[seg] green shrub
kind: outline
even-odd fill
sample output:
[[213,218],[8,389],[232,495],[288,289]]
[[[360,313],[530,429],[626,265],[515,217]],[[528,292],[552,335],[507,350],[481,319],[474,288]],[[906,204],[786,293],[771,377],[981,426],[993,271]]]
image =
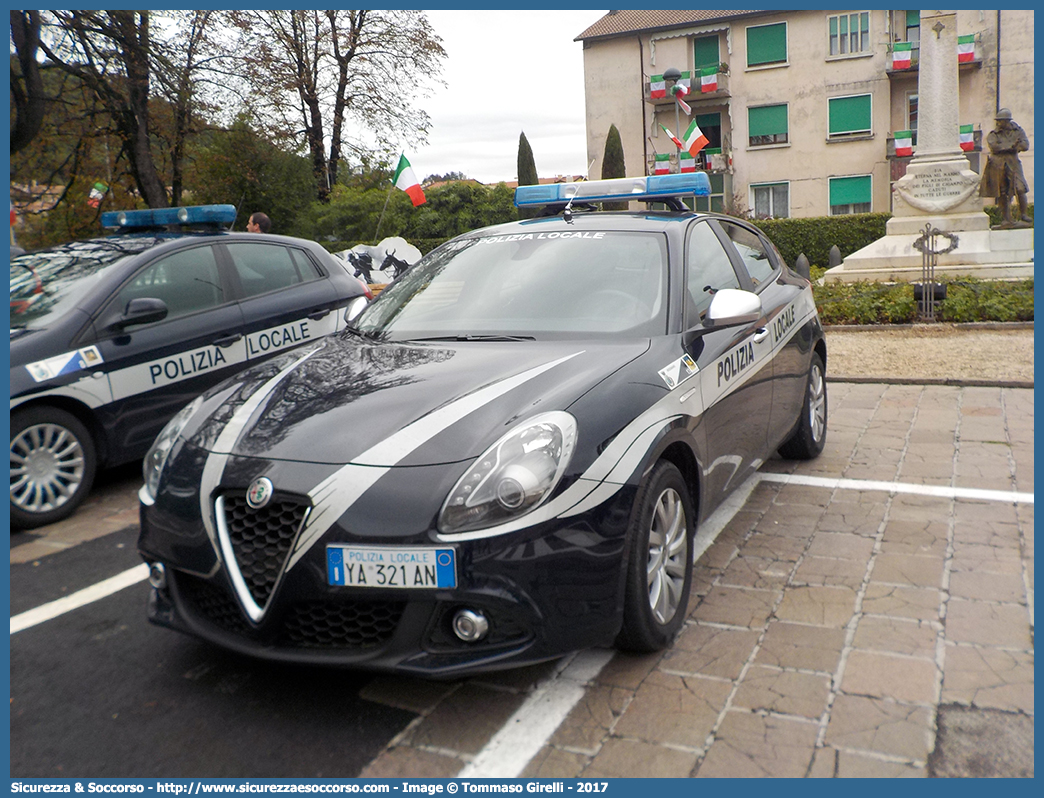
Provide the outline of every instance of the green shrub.
[[939,308],[939,317],[945,322],[973,322],[992,321],[999,322],[1030,321],[1034,320],[1033,299],[1033,280],[1008,281],[986,281],[968,278],[947,281],[947,296]]

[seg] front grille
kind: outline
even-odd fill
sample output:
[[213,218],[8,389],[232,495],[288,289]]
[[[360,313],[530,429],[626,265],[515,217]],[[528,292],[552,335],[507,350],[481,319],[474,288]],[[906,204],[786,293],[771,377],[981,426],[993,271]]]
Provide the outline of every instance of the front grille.
[[294,498],[274,499],[263,508],[253,509],[246,502],[245,494],[229,493],[224,496],[225,525],[239,571],[254,601],[262,608],[266,605],[303,522],[308,508],[307,503]]
[[405,608],[405,602],[373,601],[360,601],[348,603],[332,603],[325,600],[295,603],[284,620],[282,633],[286,643],[305,648],[333,648],[370,649],[382,645],[393,635]]
[[194,614],[206,620],[225,631],[236,634],[247,634],[250,628],[232,594],[223,588],[208,581],[179,572],[176,577],[179,592]]

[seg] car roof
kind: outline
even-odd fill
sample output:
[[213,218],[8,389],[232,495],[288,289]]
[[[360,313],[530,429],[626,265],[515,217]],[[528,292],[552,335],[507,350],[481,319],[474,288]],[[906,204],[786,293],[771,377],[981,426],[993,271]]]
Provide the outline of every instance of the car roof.
[[680,228],[690,220],[704,217],[717,219],[715,215],[689,211],[597,211],[575,210],[567,221],[561,213],[537,218],[510,222],[469,232],[462,238],[495,235],[529,233],[544,230],[638,231],[662,232]]

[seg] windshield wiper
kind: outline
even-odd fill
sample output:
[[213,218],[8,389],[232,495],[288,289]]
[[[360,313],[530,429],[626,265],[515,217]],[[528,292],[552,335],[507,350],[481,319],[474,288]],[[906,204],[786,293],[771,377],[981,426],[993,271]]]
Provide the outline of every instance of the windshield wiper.
[[462,334],[458,335],[438,336],[408,339],[412,341],[457,341],[461,342],[476,341],[512,342],[536,340],[534,336],[520,335],[492,334]]

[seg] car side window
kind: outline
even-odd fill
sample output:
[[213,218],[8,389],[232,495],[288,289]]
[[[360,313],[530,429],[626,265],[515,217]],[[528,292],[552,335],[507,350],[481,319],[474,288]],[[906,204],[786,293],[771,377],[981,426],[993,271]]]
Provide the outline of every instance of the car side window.
[[281,245],[262,243],[237,242],[225,244],[243,288],[245,298],[255,296],[316,279],[321,276],[316,268],[303,253]]
[[731,261],[723,245],[708,222],[698,222],[690,227],[687,251],[687,267],[686,326],[691,327],[696,325],[706,312],[716,291],[725,288],[740,288],[739,280]]
[[148,266],[122,288],[116,304],[122,313],[130,301],[137,298],[157,298],[163,300],[168,309],[168,319],[215,307],[226,301],[213,248],[209,246],[201,246],[179,251],[162,258]]
[[766,245],[758,235],[752,231],[739,225],[723,222],[720,224],[732,241],[744,262],[746,268],[756,288],[769,281],[775,270]]

